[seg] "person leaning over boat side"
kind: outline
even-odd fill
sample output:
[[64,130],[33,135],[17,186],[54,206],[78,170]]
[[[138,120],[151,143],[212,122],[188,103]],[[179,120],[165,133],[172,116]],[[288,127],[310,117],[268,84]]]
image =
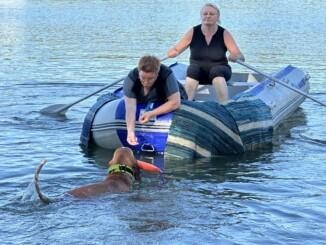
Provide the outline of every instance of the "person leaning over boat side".
[[127,142],[131,145],[137,145],[138,143],[135,133],[135,122],[137,102],[142,103],[156,102],[160,100],[163,104],[153,110],[144,112],[139,118],[139,122],[143,124],[149,121],[153,117],[170,112],[180,107],[181,101],[178,82],[174,76],[170,68],[160,63],[159,59],[153,56],[148,55],[142,57],[139,61],[138,68],[134,68],[125,79],[123,87],[126,114],[127,134]]
[[[239,59],[244,61],[244,57],[235,41],[229,31],[220,26],[220,12],[217,6],[208,2],[202,8],[200,13],[201,19],[201,24],[193,27],[187,32],[175,46],[168,50],[167,55],[169,58],[173,58],[177,56],[189,47],[190,47],[190,64],[187,71],[187,75],[185,87],[189,100],[193,100],[199,83],[202,84],[213,84],[220,102],[224,102],[228,100],[228,91],[226,82],[231,78],[232,70],[227,60],[233,61]],[[228,59],[227,59],[226,54],[227,50],[229,54]]]

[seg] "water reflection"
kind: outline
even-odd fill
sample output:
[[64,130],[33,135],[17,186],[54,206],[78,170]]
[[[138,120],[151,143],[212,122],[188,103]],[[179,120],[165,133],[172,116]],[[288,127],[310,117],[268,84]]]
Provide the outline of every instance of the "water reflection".
[[20,8],[24,7],[25,3],[25,0],[1,0],[0,4],[0,8],[5,8],[9,9],[14,8]]
[[273,139],[273,150],[275,151],[290,137],[293,130],[299,130],[304,126],[307,124],[307,120],[306,115],[304,111],[300,106],[291,116],[283,121],[275,131]]

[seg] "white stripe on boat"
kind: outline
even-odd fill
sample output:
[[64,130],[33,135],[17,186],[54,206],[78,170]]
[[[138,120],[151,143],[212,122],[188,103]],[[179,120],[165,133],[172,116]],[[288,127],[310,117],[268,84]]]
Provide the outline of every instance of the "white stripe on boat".
[[265,121],[261,121],[251,122],[246,124],[240,125],[238,127],[240,132],[248,131],[256,128],[263,128],[272,127],[273,125],[273,121],[271,120],[267,120]]
[[181,145],[194,151],[199,155],[200,155],[203,157],[211,157],[211,152],[206,150],[203,148],[199,146],[194,142],[180,137],[169,135],[168,138],[168,142],[174,144]]
[[243,143],[239,135],[235,133],[227,127],[219,120],[211,116],[210,115],[192,107],[185,105],[183,105],[179,108],[185,110],[194,114],[211,123],[220,129],[231,138],[240,145],[243,146]]

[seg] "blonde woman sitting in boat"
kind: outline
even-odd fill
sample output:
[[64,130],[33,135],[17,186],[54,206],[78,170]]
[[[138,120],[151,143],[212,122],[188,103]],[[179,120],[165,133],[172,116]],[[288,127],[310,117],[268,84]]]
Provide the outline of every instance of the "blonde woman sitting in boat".
[[[190,64],[187,71],[185,87],[189,100],[193,100],[198,86],[198,84],[213,84],[217,94],[220,103],[227,101],[229,99],[227,86],[227,82],[231,77],[232,71],[227,59],[234,61],[238,59],[244,61],[244,57],[232,36],[231,33],[219,25],[220,21],[220,12],[217,6],[208,2],[202,8],[200,13],[201,19],[201,24],[191,28],[178,43],[167,52],[167,57],[174,58],[180,54],[189,47],[190,49]],[[229,52],[229,58],[226,57],[226,52]]]

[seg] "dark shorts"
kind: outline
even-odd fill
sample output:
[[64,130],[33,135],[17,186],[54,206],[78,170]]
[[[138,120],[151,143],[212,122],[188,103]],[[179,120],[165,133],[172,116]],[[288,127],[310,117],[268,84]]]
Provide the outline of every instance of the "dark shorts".
[[221,65],[205,66],[201,66],[197,64],[190,64],[187,70],[187,76],[196,80],[199,81],[199,84],[212,84],[212,80],[216,77],[224,77],[226,81],[230,80],[232,73],[231,67],[228,65]]

